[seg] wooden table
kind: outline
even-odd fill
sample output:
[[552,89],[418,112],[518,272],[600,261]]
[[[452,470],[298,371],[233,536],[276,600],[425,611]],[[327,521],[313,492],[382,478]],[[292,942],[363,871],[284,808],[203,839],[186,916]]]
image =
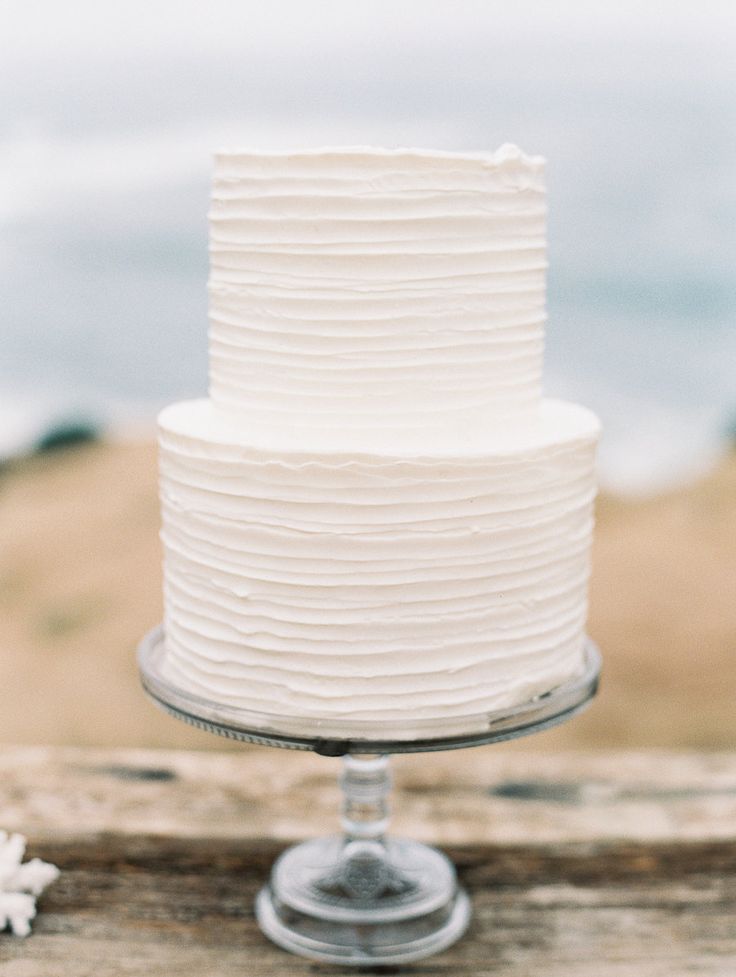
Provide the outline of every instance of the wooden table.
[[[398,758],[395,830],[443,846],[455,862],[474,902],[474,920],[467,936],[445,954],[400,970],[415,975],[542,977],[673,977],[680,975],[736,976],[736,757],[720,754],[538,754],[498,748]],[[253,899],[274,858],[287,842],[323,832],[336,823],[338,761],[265,748],[244,748],[240,754],[7,748],[0,750],[0,827],[29,835],[29,856],[39,855],[60,865],[63,875],[42,898],[33,935],[25,940],[0,934],[0,977],[231,977],[356,973],[345,968],[310,963],[277,950],[260,935],[253,916]],[[398,973],[396,967],[366,973]]]

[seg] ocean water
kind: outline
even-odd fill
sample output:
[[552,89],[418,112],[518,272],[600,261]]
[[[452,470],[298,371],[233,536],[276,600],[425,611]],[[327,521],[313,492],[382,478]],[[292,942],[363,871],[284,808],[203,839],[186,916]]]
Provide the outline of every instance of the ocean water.
[[546,392],[578,400],[598,411],[606,428],[600,455],[603,484],[623,491],[650,491],[692,476],[715,459],[736,419],[736,119],[733,74],[716,41],[711,49],[684,39],[663,46],[641,37],[623,53],[617,41],[600,37],[583,48],[568,38],[519,41],[511,52],[491,31],[478,38],[468,28],[443,45],[423,40],[408,59],[355,45],[351,55],[321,59],[309,51],[268,49],[239,59],[237,50],[152,51],[45,61],[43,78],[35,76],[33,59],[17,57],[5,71],[14,84],[0,89],[0,266],[4,282],[0,312],[0,455],[22,449],[48,422],[81,414],[123,429],[150,427],[161,404],[206,392],[207,212],[211,150],[222,144],[264,148],[350,143],[489,149],[509,140],[548,158],[549,276]]

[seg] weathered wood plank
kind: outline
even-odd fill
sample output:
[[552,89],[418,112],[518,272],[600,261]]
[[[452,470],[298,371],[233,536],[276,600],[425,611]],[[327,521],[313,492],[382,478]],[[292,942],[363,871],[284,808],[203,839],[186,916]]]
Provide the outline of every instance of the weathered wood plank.
[[[497,749],[456,755],[406,758],[397,764],[401,829],[445,845],[473,897],[475,914],[469,935],[445,954],[403,969],[417,977],[503,975],[507,977],[675,977],[687,974],[722,977],[736,975],[736,758],[669,754],[523,755]],[[63,877],[43,896],[34,935],[25,941],[0,935],[0,977],[168,977],[176,973],[208,977],[347,974],[353,971],[303,962],[272,947],[258,932],[252,910],[253,898],[285,840],[321,832],[335,822],[335,761],[260,748],[238,755],[19,749],[0,755],[0,825],[25,830],[31,837],[31,852],[61,864]]]
[[[736,755],[683,753],[569,753],[531,754],[490,747],[452,753],[395,757],[395,830],[440,844],[507,844],[619,839],[662,840],[733,838],[736,831]],[[305,753],[251,747],[238,754],[176,751],[57,749],[31,747],[0,750],[0,823],[6,830],[21,830],[35,838],[88,837],[101,832],[162,834],[170,837],[269,838],[286,841],[322,833],[337,822],[339,761]]]
[[[444,955],[407,969],[416,975],[547,974],[556,977],[686,974],[732,975],[736,966],[736,870],[733,848],[722,844],[683,851],[681,847],[635,845],[623,851],[610,846],[583,854],[574,850],[507,848],[501,853],[475,846],[449,850],[474,898],[475,919],[468,937]],[[192,974],[231,975],[274,975],[340,972],[340,968],[322,968],[283,955],[260,936],[253,918],[252,901],[278,847],[268,843],[241,848],[233,841],[184,841],[161,846],[156,839],[108,839],[104,847],[43,846],[41,854],[66,863],[63,877],[44,899],[34,935],[25,942],[4,938],[0,945],[0,973],[5,977],[46,977]]]

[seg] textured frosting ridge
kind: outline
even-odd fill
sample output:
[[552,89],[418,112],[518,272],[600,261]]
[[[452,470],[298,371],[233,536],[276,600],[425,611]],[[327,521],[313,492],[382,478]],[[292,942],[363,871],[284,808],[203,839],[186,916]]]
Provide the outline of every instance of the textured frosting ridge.
[[545,202],[542,161],[508,146],[487,157],[401,151],[344,150],[294,154],[218,154],[210,215],[210,373],[212,401],[223,407],[243,412],[252,422],[300,412],[304,425],[330,426],[339,412],[342,426],[412,428],[451,422],[481,409],[503,419],[522,420],[532,415],[540,395],[545,308]]
[[543,160],[506,145],[495,153],[474,155],[362,148],[294,153],[224,153],[217,155],[211,215],[210,338],[210,399],[172,405],[159,416],[167,670],[176,683],[213,700],[276,716],[399,723],[476,715],[517,704],[552,688],[581,668],[595,487],[594,458],[599,422],[583,407],[540,398],[545,314],[545,202]]

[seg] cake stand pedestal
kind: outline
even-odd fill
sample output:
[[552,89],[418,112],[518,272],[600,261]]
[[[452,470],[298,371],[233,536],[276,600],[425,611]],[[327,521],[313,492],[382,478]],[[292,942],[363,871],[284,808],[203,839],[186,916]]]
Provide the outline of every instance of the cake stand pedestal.
[[471,917],[470,903],[449,860],[436,849],[410,840],[385,837],[389,819],[388,797],[391,789],[388,754],[450,750],[509,740],[557,725],[583,709],[597,691],[601,657],[592,642],[586,641],[583,672],[564,684],[515,708],[465,717],[393,724],[362,721],[310,720],[271,716],[213,702],[178,687],[166,673],[164,634],[160,627],[148,634],[139,647],[140,675],[145,692],[166,712],[192,725],[229,738],[271,746],[314,751],[320,755],[345,758],[340,782],[343,791],[342,834],[311,840],[287,849],[276,861],[269,881],[257,896],[256,913],[262,931],[280,947],[313,959],[357,966],[396,964],[423,958],[447,948],[464,933]]

